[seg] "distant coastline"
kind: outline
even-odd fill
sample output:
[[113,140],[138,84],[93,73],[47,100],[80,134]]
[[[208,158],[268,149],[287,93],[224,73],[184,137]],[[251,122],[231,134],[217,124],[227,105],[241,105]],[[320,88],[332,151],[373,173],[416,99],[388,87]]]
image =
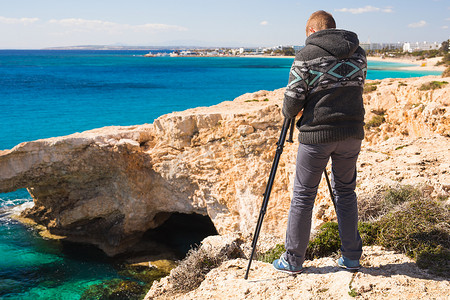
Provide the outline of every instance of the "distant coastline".
[[[0,51],[64,51],[68,50],[75,51],[150,51],[142,56],[154,57],[163,56],[171,56],[169,52],[164,52],[165,55],[161,55],[161,51],[184,52],[193,52],[191,55],[174,55],[177,57],[234,57],[238,58],[242,57],[249,58],[286,58],[294,59],[295,56],[246,53],[227,54],[218,53],[210,54],[199,54],[195,52],[205,53],[212,48],[208,47],[199,47],[177,46],[172,47],[162,46],[161,47],[155,46],[151,47],[141,46],[129,47],[131,46],[93,46],[88,45],[84,46],[52,47],[51,48],[37,49],[0,49]],[[420,71],[428,71],[441,72],[445,71],[446,67],[444,64],[437,66],[435,64],[442,60],[442,57],[437,57],[422,59],[417,59],[414,57],[400,57],[378,56],[368,56],[367,58],[369,62],[383,62],[404,64],[410,66],[397,66],[394,68],[399,70]]]
[[[443,65],[435,65],[442,60],[442,57],[437,57],[422,59],[417,59],[410,57],[407,58],[403,57],[393,57],[367,56],[368,61],[377,62],[384,62],[404,64],[410,66],[400,66],[395,69],[415,71],[433,71],[442,72],[447,68]],[[294,60],[295,56],[279,55],[257,54],[250,53],[234,54],[223,54],[207,52],[204,50],[201,51],[185,50],[183,52],[175,51],[171,53],[156,53],[154,54],[150,52],[143,56],[150,57],[166,56],[175,57],[229,57],[262,58],[290,58]]]
[[399,58],[387,57],[369,56],[367,61],[380,62],[386,62],[406,64],[413,65],[411,66],[398,67],[402,70],[421,71],[438,71],[442,72],[447,68],[443,65],[436,66],[436,63],[442,60],[442,57],[437,57],[419,60],[412,58]]

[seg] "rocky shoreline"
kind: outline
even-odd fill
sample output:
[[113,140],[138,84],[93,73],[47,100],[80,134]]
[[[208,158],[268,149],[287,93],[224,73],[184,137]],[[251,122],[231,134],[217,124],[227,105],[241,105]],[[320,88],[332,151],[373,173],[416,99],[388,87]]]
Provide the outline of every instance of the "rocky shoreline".
[[248,280],[243,279],[249,261],[241,258],[226,261],[208,273],[205,279],[198,288],[185,294],[173,294],[169,292],[170,285],[165,278],[154,284],[145,299],[156,299],[160,300],[177,299],[189,300],[202,299],[325,299],[447,299],[450,291],[450,282],[446,279],[430,275],[426,271],[419,269],[413,261],[404,255],[393,251],[389,251],[377,246],[363,247],[362,268],[356,273],[341,269],[335,264],[335,258],[329,257],[306,261],[304,265],[305,269],[302,273],[294,276],[278,272],[269,264],[255,260]]
[[[220,235],[233,233],[248,241],[253,232],[282,122],[281,108],[284,89],[245,94],[236,99],[213,106],[191,109],[162,116],[150,124],[121,127],[105,127],[67,136],[22,143],[10,150],[0,151],[0,193],[28,187],[36,206],[25,211],[24,216],[47,228],[51,234],[62,236],[69,240],[94,244],[111,256],[129,251],[149,229],[158,228],[172,213],[197,214],[209,217]],[[380,189],[401,185],[424,185],[433,197],[449,198],[450,190],[450,102],[450,85],[443,83],[439,89],[425,88],[432,82],[450,82],[450,78],[428,76],[419,78],[368,81],[369,90],[364,95],[367,129],[358,165],[358,181],[357,192],[361,202],[378,193]],[[286,224],[286,216],[289,206],[297,144],[286,144],[280,164],[261,235],[261,249],[268,248],[282,241]],[[325,182],[321,182],[314,212],[313,228],[335,218]],[[238,261],[224,263],[220,274],[233,277],[233,269],[240,270],[242,262]],[[206,291],[213,286],[205,284],[198,289],[212,299],[219,297],[222,290]],[[259,295],[278,296],[270,292],[265,279],[258,283]],[[270,277],[276,276],[266,270],[266,265],[254,264]],[[331,272],[331,276],[342,274],[330,266],[323,269]],[[242,294],[255,296],[251,287],[247,286]],[[436,287],[444,287],[448,293],[448,281],[441,281]],[[340,298],[329,291],[323,299]],[[280,296],[290,298],[286,290]],[[206,279],[214,285],[219,285],[215,280]],[[390,290],[397,285],[392,281]],[[389,273],[373,276],[384,277]],[[310,285],[310,292],[316,289]]]

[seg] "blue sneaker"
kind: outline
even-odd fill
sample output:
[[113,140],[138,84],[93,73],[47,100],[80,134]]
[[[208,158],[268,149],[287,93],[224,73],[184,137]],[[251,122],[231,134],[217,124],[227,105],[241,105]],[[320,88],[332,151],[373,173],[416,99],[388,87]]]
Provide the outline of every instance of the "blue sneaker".
[[276,259],[273,263],[273,267],[278,271],[290,274],[297,274],[302,272],[303,270],[302,266],[298,267],[293,266],[288,263],[284,258],[283,255],[279,258],[281,259]]
[[361,267],[359,261],[360,260],[351,260],[343,256],[341,256],[337,261],[338,266],[345,268],[349,270],[357,270]]

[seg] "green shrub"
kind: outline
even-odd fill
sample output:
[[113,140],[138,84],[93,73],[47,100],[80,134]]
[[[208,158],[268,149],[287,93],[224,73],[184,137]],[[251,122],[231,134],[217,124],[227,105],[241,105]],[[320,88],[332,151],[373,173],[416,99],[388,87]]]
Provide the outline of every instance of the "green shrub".
[[368,86],[364,86],[363,94],[364,93],[369,93],[377,90],[377,86],[373,85],[366,85]]
[[419,90],[423,91],[430,90],[440,89],[441,88],[447,84],[449,83],[445,81],[432,81],[427,83],[422,84],[419,88]]
[[389,189],[377,194],[373,199],[368,199],[360,206],[360,216],[363,215],[365,220],[375,220],[370,222],[360,222],[358,228],[363,240],[363,245],[370,245],[375,244],[401,252],[414,259],[419,267],[429,269],[430,273],[446,277],[450,276],[450,212],[448,206],[425,195],[425,189],[408,185]]
[[[305,257],[306,259],[310,260],[318,258],[325,257],[338,253],[341,245],[338,228],[338,224],[335,222],[327,222],[321,226],[316,235],[309,241]],[[358,223],[358,229],[363,240],[364,245],[373,245],[377,237],[378,227],[374,224],[366,222]],[[274,248],[264,253],[257,256],[257,259],[264,262],[271,263],[276,259],[277,259],[286,251],[284,245],[278,243]]]
[[364,246],[371,246],[375,244],[378,236],[379,228],[376,223],[364,222],[359,222],[358,225],[358,230],[359,232]]
[[339,237],[338,224],[335,222],[327,222],[321,226],[317,233],[309,243],[305,255],[306,259],[311,259],[329,256],[337,252],[340,248],[341,242]]
[[421,196],[421,191],[417,188],[410,185],[405,185],[407,186],[402,186],[397,188],[393,188],[389,189],[384,192],[384,204],[389,206],[390,207],[409,201],[411,201],[417,199]]
[[372,109],[371,112],[376,115],[384,116],[386,112],[386,109]]
[[450,248],[450,210],[439,203],[429,198],[419,197],[402,204],[400,208],[393,211],[380,218],[376,223],[379,228],[378,235],[376,243],[387,248],[402,252],[416,261],[419,267],[424,268],[428,268],[431,273],[446,276],[450,276],[450,270],[449,266],[450,258],[449,252]]
[[352,288],[348,291],[348,295],[352,297],[357,297],[358,295],[358,294],[354,288]]
[[441,65],[445,65],[449,66],[450,64],[450,52],[447,53],[443,56],[442,60],[435,64],[438,66]]
[[[378,245],[401,252],[414,259],[420,268],[427,269],[430,273],[445,277],[450,277],[450,208],[440,201],[436,201],[425,195],[425,189],[407,185],[398,188],[388,189],[381,193],[378,193],[375,199],[376,206],[368,205],[369,213],[376,217],[373,222],[358,222],[358,230],[365,246]],[[329,256],[338,252],[340,244],[337,222],[328,222],[321,227],[308,245],[306,259],[312,259]],[[260,256],[258,259],[271,263],[286,251],[284,246],[279,244],[274,248]],[[371,219],[368,214],[364,219]]]
[[448,278],[450,274],[450,250],[445,248],[440,245],[436,246],[437,247],[422,250],[417,253],[416,262],[419,268],[425,269],[429,269],[429,272],[438,275],[443,276]]
[[363,93],[370,93],[376,90],[377,90],[377,85],[378,85],[382,82],[378,81],[375,81],[377,82],[366,83],[364,84]]
[[[316,235],[309,241],[305,257],[306,259],[311,260],[317,258],[330,256],[338,251],[340,247],[340,241],[338,229],[338,224],[335,222],[327,222],[320,227]],[[272,263],[276,259],[277,259],[286,251],[284,245],[278,243],[274,248],[264,253],[257,256],[257,259],[268,263]]]
[[385,118],[383,115],[374,115],[372,119],[365,124],[365,128],[368,129],[374,127],[378,127],[387,120]]
[[450,66],[449,66],[443,71],[442,76],[443,77],[450,77]]
[[437,199],[440,201],[444,201],[448,199],[449,197],[450,196],[446,195],[441,194],[437,196]]
[[275,260],[279,258],[286,250],[284,245],[282,244],[278,244],[272,249],[271,249],[264,253],[257,255],[257,260],[262,261],[267,263],[271,263]]

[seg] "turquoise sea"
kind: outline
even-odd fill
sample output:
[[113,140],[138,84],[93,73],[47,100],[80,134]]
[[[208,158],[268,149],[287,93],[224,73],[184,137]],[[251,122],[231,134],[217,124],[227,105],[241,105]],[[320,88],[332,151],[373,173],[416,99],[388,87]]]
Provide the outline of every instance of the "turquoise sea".
[[[199,106],[209,106],[227,100],[231,100],[243,93],[281,88],[287,84],[289,69],[293,60],[289,58],[242,58],[158,57],[144,58],[145,51],[76,51],[28,50],[0,50],[0,149],[9,149],[21,142],[64,135],[109,125],[129,125],[150,123],[160,115]],[[42,239],[32,230],[8,217],[12,211],[21,209],[30,203],[31,199],[25,189],[0,195],[0,291],[0,299],[79,299],[85,288],[109,279],[121,278],[112,260],[93,248]],[[401,78],[441,74],[438,72],[415,72],[398,70],[399,64],[376,62],[369,64],[368,79]]]

